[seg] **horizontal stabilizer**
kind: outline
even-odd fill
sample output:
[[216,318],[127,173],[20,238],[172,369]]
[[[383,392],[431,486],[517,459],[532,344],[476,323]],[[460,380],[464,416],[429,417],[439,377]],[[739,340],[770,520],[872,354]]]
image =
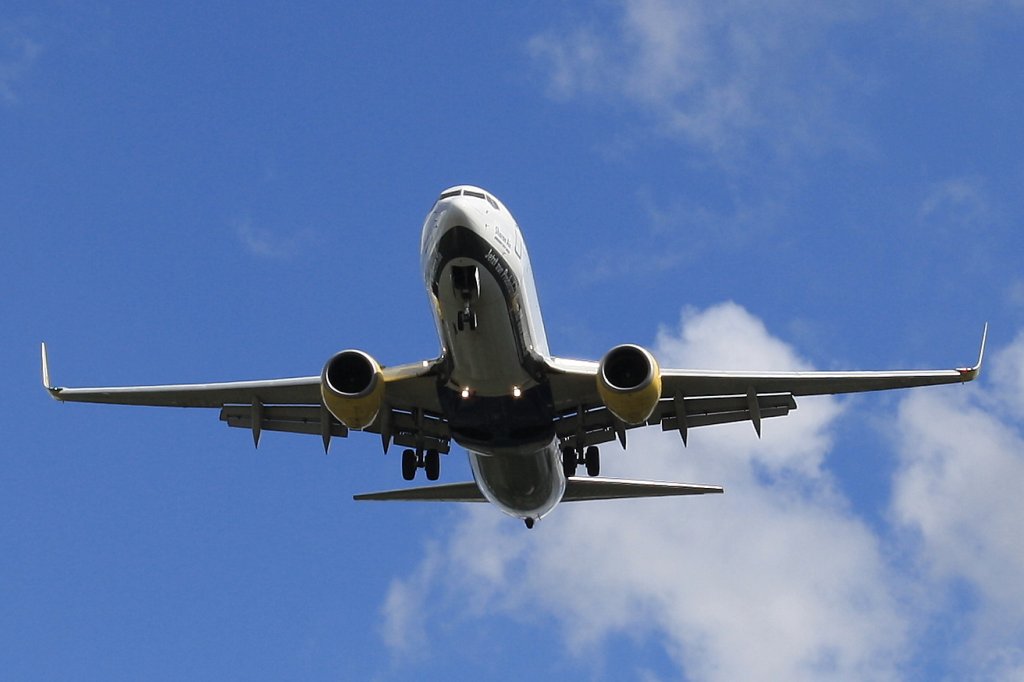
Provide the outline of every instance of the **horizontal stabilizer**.
[[657,481],[645,481],[604,478],[569,478],[563,502],[639,498],[725,493],[721,486],[700,485]]
[[474,482],[457,483],[399,489],[380,492],[355,495],[353,500],[362,501],[429,501],[452,502],[485,502],[486,500]]
[[[694,495],[725,492],[723,487],[655,481],[643,481],[602,478],[569,478],[563,501],[580,501]],[[400,489],[355,495],[354,499],[358,501],[428,501],[451,502],[486,502],[485,498],[474,482],[457,483]]]

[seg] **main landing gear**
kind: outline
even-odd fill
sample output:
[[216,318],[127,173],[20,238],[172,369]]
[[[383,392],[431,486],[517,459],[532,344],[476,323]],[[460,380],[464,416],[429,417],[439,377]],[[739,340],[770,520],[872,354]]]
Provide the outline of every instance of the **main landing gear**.
[[402,474],[405,481],[413,481],[419,468],[425,469],[427,479],[431,481],[438,480],[440,472],[440,455],[438,451],[433,449],[427,450],[424,454],[423,450],[415,451],[411,449],[407,449],[403,451],[402,462]]
[[562,458],[563,470],[566,478],[575,476],[579,464],[585,464],[588,477],[597,477],[600,473],[600,454],[597,446],[590,446],[584,449],[568,448],[562,448]]

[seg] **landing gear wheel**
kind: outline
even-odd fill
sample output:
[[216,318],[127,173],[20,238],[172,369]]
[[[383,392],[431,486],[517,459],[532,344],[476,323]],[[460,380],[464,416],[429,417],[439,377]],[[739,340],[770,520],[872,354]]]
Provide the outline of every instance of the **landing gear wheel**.
[[600,454],[598,448],[595,446],[591,446],[586,449],[584,459],[588,476],[595,477],[599,475],[600,471]]
[[402,461],[402,473],[404,480],[409,481],[414,480],[418,466],[416,454],[413,450],[409,449],[403,450]]
[[474,330],[478,327],[476,313],[471,310],[467,310],[463,311],[460,311],[457,316],[457,328],[459,332],[464,331],[467,326],[470,330]]
[[424,466],[426,473],[427,480],[434,481],[438,480],[440,471],[440,456],[438,451],[433,449],[426,452],[424,460]]
[[531,518],[525,518],[524,521],[527,529],[531,529],[533,528],[535,523],[535,519]]
[[572,477],[576,475],[578,460],[578,456],[576,450],[573,448],[562,448],[562,461],[563,471],[566,478]]

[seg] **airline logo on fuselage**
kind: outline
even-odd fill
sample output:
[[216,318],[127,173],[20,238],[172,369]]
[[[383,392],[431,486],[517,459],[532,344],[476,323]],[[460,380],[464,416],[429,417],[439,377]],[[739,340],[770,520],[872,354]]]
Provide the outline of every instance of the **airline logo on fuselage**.
[[505,262],[495,251],[491,246],[485,256],[485,260],[494,274],[500,279],[504,286],[510,297],[516,293],[518,288],[518,283],[517,279]]
[[512,240],[502,230],[500,224],[495,224],[494,236],[496,241],[502,249],[503,253],[506,255],[512,251],[513,247]]

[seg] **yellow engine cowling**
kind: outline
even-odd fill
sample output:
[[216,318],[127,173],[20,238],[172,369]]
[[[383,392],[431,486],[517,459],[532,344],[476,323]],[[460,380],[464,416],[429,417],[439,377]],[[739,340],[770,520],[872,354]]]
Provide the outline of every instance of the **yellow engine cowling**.
[[659,365],[651,353],[642,347],[631,344],[624,344],[612,348],[600,362],[597,378],[597,387],[599,395],[607,408],[619,419],[627,424],[635,425],[645,422],[652,414],[661,396],[662,385]]
[[321,392],[325,407],[343,424],[350,429],[359,430],[366,428],[375,420],[383,401],[385,384],[381,367],[369,354],[358,350],[345,350],[336,354],[325,364],[321,377]]

